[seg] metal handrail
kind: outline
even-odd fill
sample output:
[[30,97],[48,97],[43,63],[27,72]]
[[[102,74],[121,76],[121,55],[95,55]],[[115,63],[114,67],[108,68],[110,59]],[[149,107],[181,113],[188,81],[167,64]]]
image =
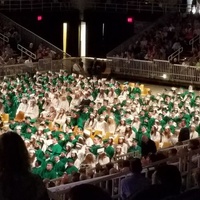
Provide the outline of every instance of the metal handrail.
[[197,40],[198,41],[199,41],[200,44],[200,35],[196,35],[196,36],[192,38],[189,42],[189,45],[192,45],[192,50],[194,46],[194,44]]
[[[154,2],[150,2],[147,4],[140,3],[142,2],[138,0],[132,0],[134,1],[129,1],[126,3],[106,3],[94,2],[88,1],[90,2],[85,3],[85,8],[93,9],[97,9],[109,11],[109,10],[114,11],[136,11],[140,12],[143,11],[149,11],[153,13],[157,12],[164,13],[173,12],[174,10],[179,11],[182,9],[186,9],[188,5],[184,4],[180,4],[171,2],[172,3],[163,3],[161,7],[160,5]],[[72,2],[59,2],[55,3],[42,0],[38,2],[33,0],[29,1],[21,0],[7,0],[0,6],[0,10],[6,10],[10,11],[15,10],[21,10],[19,11],[26,10],[33,10],[38,9],[42,10],[47,9],[53,10],[54,9],[65,10],[71,8],[77,8],[77,6],[74,6]]]
[[183,47],[181,47],[173,53],[168,57],[168,61],[172,61],[173,58],[178,57],[178,60],[180,60],[180,55],[183,51]]
[[[5,14],[0,13],[0,19],[1,19],[7,23],[11,23],[16,26],[21,30],[22,30],[28,34],[29,34],[29,36],[31,35],[40,40],[41,40],[40,42],[47,44],[52,50],[60,52],[62,55],[63,57],[65,54],[65,57],[71,57],[71,55],[63,52],[63,50],[54,45],[38,35],[34,33],[28,29],[16,22],[4,15]],[[33,42],[34,44],[34,41],[26,41],[29,42]],[[23,39],[25,36],[26,35],[23,35]],[[19,34],[23,34],[22,32]]]
[[[193,162],[192,157],[193,159],[193,155],[196,155],[196,158],[198,163],[197,168],[199,167],[200,157],[198,154],[200,153],[200,149],[197,150],[191,151],[190,151],[182,156],[174,156],[174,160],[175,159],[179,160],[177,161],[179,162],[171,163],[171,158],[164,159],[159,161],[155,162],[143,167],[142,173],[147,177],[148,177],[148,172],[153,171],[155,171],[155,167],[161,165],[159,164],[167,163],[171,165],[174,165],[178,167],[181,174],[182,178],[185,178],[186,182],[186,190],[190,189],[194,185],[191,185],[192,170],[191,165]],[[61,198],[60,197],[62,196],[64,200],[65,199],[66,195],[70,190],[72,188],[75,186],[83,184],[100,184],[100,188],[101,187],[101,183],[104,182],[106,187],[107,187],[107,182],[110,181],[115,182],[115,180],[119,181],[118,186],[117,184],[118,190],[117,194],[112,193],[112,197],[116,196],[119,197],[120,193],[120,183],[122,179],[132,174],[129,172],[124,173],[118,173],[111,175],[104,176],[96,178],[84,180],[82,181],[74,182],[64,185],[57,186],[50,188],[48,188],[49,197],[56,200]],[[112,187],[112,190],[115,190],[115,187]]]
[[9,38],[1,33],[0,34],[0,39],[3,40],[3,41],[8,43],[9,42]]
[[37,56],[36,58],[36,54],[35,54],[26,48],[19,44],[17,46],[18,50],[22,51],[21,52],[21,56],[23,56],[23,53],[35,60],[36,60]]

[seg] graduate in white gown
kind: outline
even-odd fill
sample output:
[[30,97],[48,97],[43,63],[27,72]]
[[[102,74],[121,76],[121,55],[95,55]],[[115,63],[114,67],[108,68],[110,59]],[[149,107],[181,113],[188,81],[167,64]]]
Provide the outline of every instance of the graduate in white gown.
[[31,99],[30,102],[30,104],[27,109],[25,113],[26,118],[27,117],[31,117],[29,118],[34,119],[38,118],[39,114],[39,109],[36,103],[35,99]]
[[65,111],[62,107],[60,110],[61,111],[59,111],[54,119],[54,123],[57,123],[61,125],[62,126],[65,124],[67,117],[65,113]]
[[16,112],[16,116],[19,112],[20,111],[22,112],[25,113],[28,107],[28,102],[27,98],[22,98],[21,103],[20,103]]
[[101,115],[99,119],[96,124],[95,129],[95,130],[102,131],[102,136],[103,138],[106,134],[107,130],[107,122],[105,121],[105,117]]

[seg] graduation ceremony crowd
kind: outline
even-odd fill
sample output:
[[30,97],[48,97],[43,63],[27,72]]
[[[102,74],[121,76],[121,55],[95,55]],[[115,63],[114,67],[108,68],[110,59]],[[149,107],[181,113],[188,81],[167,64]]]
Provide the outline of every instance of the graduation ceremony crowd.
[[150,93],[144,96],[142,93],[142,89],[139,83],[131,84],[127,82],[121,84],[114,79],[108,80],[104,78],[100,79],[88,77],[86,78],[81,75],[73,74],[67,74],[63,69],[59,72],[55,73],[51,72],[43,73],[38,72],[32,77],[27,74],[20,76],[16,79],[4,78],[0,85],[0,112],[9,114],[9,122],[2,127],[3,130],[11,130],[17,132],[23,139],[29,152],[32,166],[32,172],[48,180],[63,177],[61,183],[67,183],[71,181],[83,180],[94,177],[101,176],[105,166],[114,173],[119,169],[129,170],[129,162],[123,161],[121,165],[115,166],[115,162],[120,159],[117,157],[129,153],[135,153],[137,157],[142,158],[143,163],[147,162],[149,154],[154,154],[158,149],[171,146],[188,139],[193,139],[198,138],[200,133],[199,116],[200,95],[194,92],[191,86],[186,90],[182,88],[173,88],[154,95]]

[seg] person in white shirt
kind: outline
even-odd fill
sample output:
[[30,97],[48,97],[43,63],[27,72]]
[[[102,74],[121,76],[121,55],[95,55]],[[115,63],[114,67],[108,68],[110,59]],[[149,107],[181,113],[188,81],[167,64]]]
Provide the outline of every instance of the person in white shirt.
[[196,125],[194,124],[193,123],[190,127],[190,139],[194,139],[199,137],[198,132],[196,130]]
[[86,121],[84,125],[84,129],[93,130],[94,130],[97,122],[97,118],[96,120],[95,117],[93,113],[91,113],[90,116],[90,118]]
[[65,124],[67,117],[65,113],[65,111],[62,107],[60,110],[61,111],[59,111],[54,119],[54,123],[57,123],[61,125],[62,126]]
[[94,144],[92,138],[90,136],[91,132],[88,130],[84,129],[83,134],[83,135],[85,139],[85,143],[87,147],[90,147]]
[[19,112],[20,111],[22,112],[25,113],[28,107],[28,102],[27,98],[22,98],[21,103],[20,103],[16,112],[16,116]]
[[136,138],[136,135],[134,131],[132,130],[130,125],[126,125],[125,135],[124,133],[126,143],[130,146],[131,146],[133,139]]
[[64,96],[62,96],[60,101],[59,104],[58,109],[62,109],[61,108],[65,110],[69,110],[69,103],[66,97]]
[[107,130],[107,122],[105,121],[105,117],[101,115],[99,119],[96,124],[95,129],[96,130],[97,130],[102,132],[102,136],[103,138],[106,134]]
[[122,153],[125,154],[126,154],[128,150],[128,146],[125,142],[125,140],[124,136],[119,136],[118,141],[118,145],[122,146]]
[[108,157],[104,151],[104,148],[100,148],[102,149],[98,149],[97,152],[99,155],[97,159],[99,164],[99,165],[103,166],[109,163],[110,162],[110,158]]
[[160,147],[162,148],[163,147],[167,147],[171,146],[171,136],[174,134],[172,134],[169,126],[167,126],[169,125],[165,126],[165,128],[162,134],[161,135],[161,140]]
[[117,127],[116,129],[116,133],[120,134],[124,134],[126,129],[126,123],[125,118],[121,118],[120,123]]
[[140,121],[139,116],[135,116],[134,119],[132,126],[138,131],[140,127],[141,122]]
[[80,95],[79,92],[75,92],[74,98],[73,96],[72,99],[70,103],[70,109],[72,110],[76,107],[74,106],[79,106],[81,101]]
[[39,114],[39,109],[37,105],[35,100],[33,99],[31,99],[30,104],[27,109],[25,113],[25,117],[31,117],[29,118],[34,119],[38,118]]
[[107,99],[107,96],[104,90],[105,89],[101,87],[99,92],[95,100],[95,103],[99,103],[103,104],[104,99]]
[[129,95],[128,86],[126,85],[124,85],[124,89],[123,90],[120,94],[118,98],[121,103],[125,100],[126,100],[127,96]]
[[60,101],[59,99],[59,95],[60,94],[56,93],[51,101],[53,107],[57,109],[59,109],[59,105]]
[[114,120],[113,116],[109,116],[108,121],[107,119],[108,127],[108,132],[111,134],[109,135],[114,135],[116,128],[116,124]]
[[174,133],[171,137],[170,139],[172,144],[172,145],[176,145],[178,142],[179,132],[180,134],[180,129],[176,128]]
[[156,142],[160,143],[161,139],[161,135],[158,130],[158,127],[156,125],[152,126],[152,127],[150,135],[150,139],[154,141],[155,142]]

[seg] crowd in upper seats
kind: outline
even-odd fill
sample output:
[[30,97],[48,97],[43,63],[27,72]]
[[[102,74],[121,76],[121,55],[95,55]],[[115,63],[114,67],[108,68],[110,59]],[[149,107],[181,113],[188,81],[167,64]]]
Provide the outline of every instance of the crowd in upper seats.
[[[199,94],[194,92],[191,86],[186,90],[179,88],[172,88],[169,91],[165,90],[159,94],[143,96],[142,91],[138,83],[133,87],[127,82],[121,85],[117,80],[98,79],[95,77],[83,77],[82,75],[68,74],[62,70],[57,73],[48,72],[44,73],[38,72],[32,77],[27,74],[19,77],[14,80],[5,77],[0,86],[1,112],[9,114],[10,120],[9,129],[13,130],[22,136],[25,142],[31,156],[32,166],[42,177],[51,179],[62,176],[64,172],[68,175],[78,171],[82,166],[86,166],[91,169],[98,165],[103,166],[109,163],[117,161],[119,157],[127,153],[132,152],[144,158],[150,153],[155,153],[157,149],[173,145],[184,140],[197,138],[200,132],[199,117],[199,109],[200,99]],[[19,116],[25,116],[24,119]]]
[[21,54],[21,52],[17,49],[17,45],[20,44],[36,55],[36,60],[32,60],[34,61],[38,61],[39,59],[50,58],[55,59],[59,59],[64,55],[60,55],[56,52],[52,50],[46,45],[41,42],[38,46],[33,43],[31,43],[27,46],[22,44],[29,42],[27,41],[23,41],[23,39],[19,33],[16,27],[11,24],[6,24],[6,25],[2,23],[1,25],[0,23],[0,33],[7,37],[9,39],[8,43],[4,41],[1,38],[0,43],[0,66],[6,65],[21,64],[25,62],[28,57],[26,54]]
[[[162,24],[157,25],[144,33],[140,38],[140,39],[133,44],[130,44],[127,51],[121,53],[121,55],[115,55],[115,56],[129,59],[133,58],[143,60],[152,60],[154,59],[167,60],[169,55],[170,55],[181,47],[183,47],[186,51],[188,50],[189,42],[191,39],[200,33],[200,24],[198,15],[186,14],[188,15],[175,14],[177,15],[173,15]],[[197,49],[193,49],[192,52],[197,53]],[[175,60],[177,65],[179,61]]]
[[16,28],[11,25],[7,24],[8,25],[1,24],[0,27],[0,33],[7,37],[9,40],[9,42],[8,43],[2,40],[0,42],[0,65],[9,65],[14,64],[18,62],[18,56],[19,58],[17,51],[17,44],[20,43],[21,39],[21,37],[19,33]]

